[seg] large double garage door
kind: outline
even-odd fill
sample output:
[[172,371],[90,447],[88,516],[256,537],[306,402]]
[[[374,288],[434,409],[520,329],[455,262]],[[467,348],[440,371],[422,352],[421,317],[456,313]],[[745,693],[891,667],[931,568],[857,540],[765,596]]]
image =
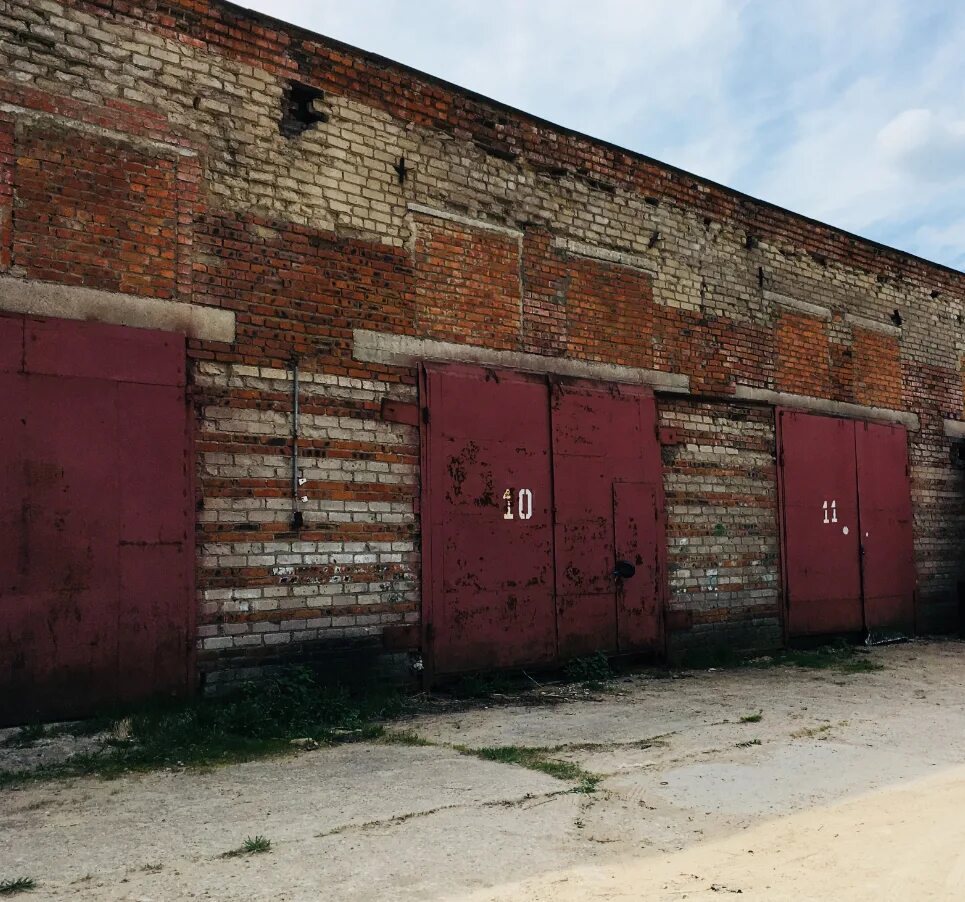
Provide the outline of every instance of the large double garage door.
[[[553,662],[593,651],[662,653],[666,544],[660,451],[653,394],[644,387],[556,379],[461,365],[433,365],[424,367],[423,497],[425,646],[431,671],[439,674]],[[778,410],[778,482],[786,629],[789,637],[887,631],[914,632],[915,575],[906,432],[903,427]]]
[[426,629],[433,671],[441,673],[549,662],[600,650],[611,652],[661,651],[665,537],[660,457],[653,395],[647,388],[572,381],[566,382],[508,372],[456,366],[427,367],[423,375],[427,417],[423,524],[426,534]]
[[0,725],[45,717],[82,715],[100,707],[123,703],[158,693],[185,692],[190,685],[193,632],[193,498],[191,493],[188,412],[185,401],[184,336],[96,323],[0,316]]
[[778,412],[778,431],[781,478],[784,576],[787,607],[787,632],[792,636],[871,632],[914,633],[915,566],[906,431],[903,426],[858,422],[783,410]]

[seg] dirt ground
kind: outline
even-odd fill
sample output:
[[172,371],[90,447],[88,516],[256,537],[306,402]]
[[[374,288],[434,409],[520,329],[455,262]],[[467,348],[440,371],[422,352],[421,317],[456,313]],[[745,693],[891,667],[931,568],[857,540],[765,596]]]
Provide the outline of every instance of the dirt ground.
[[[868,657],[884,669],[860,674],[786,667],[690,672],[676,679],[626,678],[603,692],[553,705],[494,704],[392,724],[432,744],[349,744],[202,772],[161,772],[106,781],[88,778],[0,791],[0,880],[30,875],[38,886],[23,899],[170,900],[427,900],[722,899],[963,899],[965,887],[965,643],[918,642],[874,649]],[[580,792],[578,782],[462,753],[458,747],[537,746],[602,777],[594,792]],[[272,840],[268,853],[226,857],[222,855],[256,834]]]

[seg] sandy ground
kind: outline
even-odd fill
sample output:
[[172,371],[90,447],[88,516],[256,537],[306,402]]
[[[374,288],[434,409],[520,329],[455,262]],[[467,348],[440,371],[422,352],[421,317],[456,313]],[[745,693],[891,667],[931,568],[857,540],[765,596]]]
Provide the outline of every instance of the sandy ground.
[[[538,708],[512,704],[416,718],[395,728],[411,730],[434,745],[349,745],[210,771],[154,773],[107,782],[91,778],[0,792],[0,877],[32,876],[38,887],[24,899],[170,900],[463,899],[469,900],[700,899],[965,899],[965,643],[943,642],[885,647],[871,652],[884,670],[850,675],[785,668],[692,673],[674,681],[635,677],[591,698]],[[572,793],[573,784],[527,769],[465,756],[451,746],[562,746],[556,754],[605,777],[594,794]],[[271,853],[233,858],[220,856],[256,833],[272,839]],[[759,722],[741,722],[741,717],[760,711]]]

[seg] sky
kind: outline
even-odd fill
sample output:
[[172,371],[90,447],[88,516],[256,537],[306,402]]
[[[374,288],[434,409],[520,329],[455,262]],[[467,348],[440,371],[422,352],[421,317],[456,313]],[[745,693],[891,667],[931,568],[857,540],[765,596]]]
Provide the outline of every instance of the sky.
[[960,270],[965,270],[965,2],[954,0],[561,0],[241,0],[245,5],[403,63],[564,126],[604,139],[789,209]]

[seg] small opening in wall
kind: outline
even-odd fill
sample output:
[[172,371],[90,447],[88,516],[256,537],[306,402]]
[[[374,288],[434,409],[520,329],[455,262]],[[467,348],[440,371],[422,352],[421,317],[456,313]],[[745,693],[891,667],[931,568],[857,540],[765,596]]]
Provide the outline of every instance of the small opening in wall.
[[323,91],[299,82],[291,81],[286,86],[282,99],[281,117],[279,121],[279,130],[282,135],[288,138],[294,137],[304,132],[319,122],[326,122],[329,117],[317,107],[324,99]]
[[890,318],[892,322],[896,327],[900,327],[903,321],[898,309],[895,309],[892,314]]
[[956,469],[965,469],[965,440],[956,440],[951,442],[950,451],[950,459],[952,467]]

